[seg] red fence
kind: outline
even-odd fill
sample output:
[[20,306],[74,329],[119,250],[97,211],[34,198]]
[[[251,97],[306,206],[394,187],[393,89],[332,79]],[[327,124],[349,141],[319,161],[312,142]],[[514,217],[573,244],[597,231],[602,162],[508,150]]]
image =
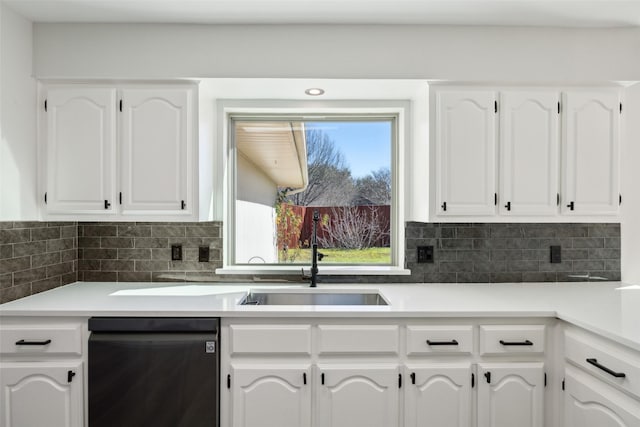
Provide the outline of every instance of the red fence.
[[[289,242],[289,247],[309,247],[311,244],[311,239],[313,227],[313,214],[314,210],[318,210],[321,218],[334,218],[336,214],[339,214],[341,207],[320,207],[304,206],[288,205],[295,215],[303,218],[301,229],[298,237],[292,237]],[[357,210],[357,215],[364,215],[377,218],[378,226],[385,230],[390,230],[390,205],[378,205],[376,206],[357,206],[352,208]],[[376,242],[375,246],[386,247],[390,246],[390,236],[387,234]],[[322,226],[322,220],[318,226],[317,232],[318,238],[328,237]]]

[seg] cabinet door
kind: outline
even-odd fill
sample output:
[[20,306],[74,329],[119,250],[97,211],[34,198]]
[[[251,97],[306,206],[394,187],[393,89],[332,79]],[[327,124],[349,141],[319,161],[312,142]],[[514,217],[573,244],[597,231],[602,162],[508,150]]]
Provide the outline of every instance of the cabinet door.
[[436,189],[437,213],[443,215],[494,215],[495,211],[494,195],[496,191],[496,132],[495,93],[490,91],[473,91],[463,92],[443,91],[436,94]]
[[191,214],[193,201],[191,198],[193,181],[189,174],[193,174],[193,141],[194,136],[193,115],[193,90],[189,88],[162,89],[158,88],[142,88],[122,90],[121,184],[122,192],[122,214]]
[[115,89],[103,88],[49,88],[47,92],[46,131],[46,154],[47,180],[45,187],[47,193],[46,202],[47,213],[75,213],[110,214],[114,213],[115,186],[116,134],[115,114],[116,96]]
[[5,427],[31,427],[40,426],[63,427],[83,427],[83,374],[81,362],[67,363],[46,362],[32,363],[17,362],[0,364],[0,412],[2,419],[0,424]]
[[557,200],[559,176],[558,164],[559,152],[559,117],[558,110],[559,94],[555,92],[505,92],[501,94],[500,113],[500,143],[501,173],[500,180],[501,186],[499,205],[500,213],[506,215],[554,215],[558,213]]
[[581,373],[572,374],[567,371],[565,379],[565,422],[564,427],[640,427],[640,403],[621,394],[602,382]]
[[309,365],[291,366],[286,367],[276,366],[233,366],[231,375],[232,393],[232,427],[303,427],[311,425],[311,399],[310,382],[311,378]]
[[441,427],[471,427],[471,365],[466,363],[454,365],[433,365],[432,367],[408,368],[407,372],[405,392],[405,427],[422,427],[431,425]]
[[319,366],[320,386],[317,395],[317,407],[318,427],[390,427],[397,426],[399,422],[399,371],[397,366],[380,366],[352,365],[330,366]]
[[562,211],[566,214],[577,214],[606,215],[618,213],[619,199],[619,128],[620,118],[619,95],[616,90],[595,92],[568,92],[563,95],[563,137],[563,192]]
[[543,397],[544,380],[543,363],[490,363],[478,365],[478,427],[543,427],[544,420],[543,405]]

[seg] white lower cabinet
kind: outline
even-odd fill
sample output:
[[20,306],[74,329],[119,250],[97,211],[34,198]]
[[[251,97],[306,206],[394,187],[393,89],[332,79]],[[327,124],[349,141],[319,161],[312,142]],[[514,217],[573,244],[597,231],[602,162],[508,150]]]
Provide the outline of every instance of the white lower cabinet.
[[407,366],[406,385],[404,389],[404,427],[422,427],[427,426],[450,427],[472,427],[472,380],[472,367],[469,363],[423,366]]
[[4,427],[36,427],[40,426],[55,427],[83,427],[83,371],[81,362],[10,362],[0,364],[0,402],[2,402],[2,418],[0,424]]
[[478,427],[544,427],[544,422],[544,363],[479,363],[478,368]]
[[317,398],[317,407],[318,427],[387,427],[399,425],[399,388],[400,375],[398,366],[373,366],[365,364],[359,365],[324,365],[318,366],[320,381]]
[[310,384],[311,372],[309,365],[269,366],[232,366],[231,389],[232,397],[232,427],[307,427],[311,425],[311,388]]
[[640,427],[640,403],[587,374],[568,368],[565,377],[565,386],[564,427]]

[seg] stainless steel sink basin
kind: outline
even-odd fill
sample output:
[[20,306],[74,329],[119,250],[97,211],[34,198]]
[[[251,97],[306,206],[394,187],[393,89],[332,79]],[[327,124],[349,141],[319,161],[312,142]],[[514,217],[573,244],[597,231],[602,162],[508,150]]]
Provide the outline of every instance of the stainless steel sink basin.
[[294,291],[263,291],[255,290],[248,293],[239,303],[239,305],[266,305],[270,306],[275,305],[349,305],[360,306],[365,305],[369,306],[373,305],[382,306],[388,305],[387,301],[376,291],[368,292],[348,292]]

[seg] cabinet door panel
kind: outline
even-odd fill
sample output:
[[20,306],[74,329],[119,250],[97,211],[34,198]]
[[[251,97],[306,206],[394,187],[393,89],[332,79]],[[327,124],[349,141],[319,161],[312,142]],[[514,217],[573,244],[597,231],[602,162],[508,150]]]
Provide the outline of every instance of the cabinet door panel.
[[[317,414],[319,427],[392,427],[398,425],[399,395],[398,377],[399,371],[397,366],[328,366],[319,366],[321,382],[318,394]],[[322,384],[322,375],[324,375],[324,384]]]
[[311,378],[309,365],[285,367],[275,366],[256,366],[247,367],[232,366],[232,427],[303,427],[311,425],[311,395],[309,382]]
[[[469,363],[456,365],[441,365],[427,368],[421,367],[407,369],[407,380],[405,390],[405,427],[421,427],[431,425],[441,427],[471,427],[471,367]],[[410,378],[412,374],[415,376],[415,385]]]
[[640,427],[640,403],[622,395],[605,384],[580,372],[575,374],[571,371],[566,373],[565,382],[565,427]]
[[[122,187],[122,214],[143,213],[148,210],[156,213],[185,214],[190,212],[192,200],[187,200],[189,193],[188,172],[192,166],[191,161],[191,122],[193,111],[191,111],[192,91],[188,89],[151,89],[127,89],[122,91],[123,108],[122,127],[121,175]],[[182,209],[182,201],[185,201],[185,209]]]
[[[16,362],[12,363],[0,364],[0,370],[2,374],[0,378],[0,412],[2,419],[2,425],[8,427],[46,426],[65,427],[81,427],[83,423],[82,410],[83,406],[82,389],[83,379],[81,363],[51,363],[47,362],[33,363]],[[69,383],[69,370],[75,374]]]
[[[48,213],[114,213],[116,136],[115,125],[115,89],[59,88],[50,88],[47,92],[47,139],[45,148],[47,161],[47,182],[45,186],[47,194],[47,203],[46,208]],[[105,199],[109,205],[105,210]]]
[[544,418],[543,407],[544,372],[542,363],[497,363],[493,364],[478,364],[478,427],[543,427]]
[[558,181],[559,133],[557,108],[559,97],[557,92],[503,92],[501,96],[501,174],[500,213],[507,215],[555,215],[558,211],[557,205]]
[[[618,213],[619,181],[619,129],[620,117],[618,92],[613,90],[608,92],[568,92],[563,95],[564,115],[564,133],[563,160],[565,169],[564,174],[563,192],[564,198],[562,205],[564,214],[582,214],[605,215]],[[567,206],[574,201],[574,211]]]
[[436,120],[436,166],[438,215],[491,215],[495,214],[494,194],[496,190],[495,184],[496,156],[496,115],[494,109],[495,93],[487,91],[452,92],[445,91],[437,93]]

